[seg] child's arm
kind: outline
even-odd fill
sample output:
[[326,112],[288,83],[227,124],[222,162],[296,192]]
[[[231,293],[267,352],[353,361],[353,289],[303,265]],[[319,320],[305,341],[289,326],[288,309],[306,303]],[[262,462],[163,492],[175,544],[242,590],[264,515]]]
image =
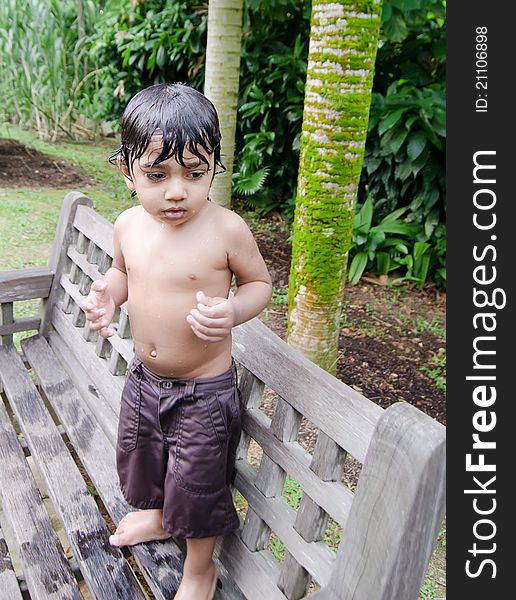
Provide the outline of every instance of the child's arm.
[[270,276],[252,233],[241,218],[233,213],[232,223],[228,231],[231,250],[228,254],[229,269],[235,274],[237,289],[235,295],[229,298],[209,298],[201,291],[197,293],[197,307],[191,310],[187,320],[195,334],[200,338],[206,341],[215,342],[221,341],[230,334],[233,327],[245,322],[258,315],[269,302],[272,294],[272,285]]
[[86,318],[90,323],[90,327],[104,337],[111,337],[114,333],[114,329],[109,326],[117,308],[127,300],[127,277],[124,258],[121,250],[119,236],[119,220],[115,224],[113,233],[114,255],[112,266],[106,273],[103,280],[97,280],[93,282],[89,293],[81,307],[85,313]]

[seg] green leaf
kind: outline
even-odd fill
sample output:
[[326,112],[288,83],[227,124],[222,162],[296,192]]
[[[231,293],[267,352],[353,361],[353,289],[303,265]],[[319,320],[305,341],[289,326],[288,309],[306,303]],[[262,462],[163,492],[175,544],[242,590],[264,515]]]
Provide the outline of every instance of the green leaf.
[[390,258],[389,253],[385,252],[377,252],[376,257],[377,271],[379,275],[384,275],[389,272],[390,264]]
[[237,193],[242,193],[246,195],[252,195],[262,189],[269,171],[268,167],[265,167],[249,175],[243,175],[239,173],[235,173],[234,180],[234,188]]
[[402,108],[390,113],[383,119],[381,121],[378,127],[378,132],[380,136],[382,135],[399,121],[402,115],[407,109],[406,108]]
[[413,227],[405,223],[397,222],[391,223],[383,223],[376,226],[371,229],[371,231],[381,231],[384,233],[391,233],[404,235],[408,236],[412,236],[415,232]]
[[411,135],[407,145],[407,154],[410,159],[413,160],[417,159],[420,154],[422,153],[426,146],[427,142],[427,136],[425,132],[421,131],[417,131],[416,133]]
[[398,128],[389,130],[381,139],[380,144],[382,148],[381,154],[384,156],[391,154],[396,155],[403,143],[407,137],[408,131],[403,128]]
[[390,41],[395,42],[401,42],[407,37],[408,33],[408,29],[405,21],[401,13],[395,8],[392,12],[392,16],[386,24],[384,29],[386,36]]
[[430,247],[430,244],[423,242],[415,242],[414,247],[413,254],[416,261],[424,255]]
[[367,265],[368,261],[368,254],[365,252],[358,252],[354,257],[349,268],[348,275],[350,281],[354,285],[359,281]]
[[381,223],[379,224],[391,223],[397,220],[402,214],[408,210],[408,207],[402,207],[400,208],[395,210],[382,219]]
[[371,196],[369,195],[359,211],[356,214],[354,220],[354,229],[364,233],[367,233],[369,230],[371,225],[373,212],[373,204]]

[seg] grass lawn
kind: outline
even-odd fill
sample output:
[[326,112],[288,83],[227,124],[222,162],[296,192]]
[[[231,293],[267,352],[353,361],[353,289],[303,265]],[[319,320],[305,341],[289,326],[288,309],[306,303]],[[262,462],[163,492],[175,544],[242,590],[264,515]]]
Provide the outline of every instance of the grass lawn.
[[[43,265],[47,263],[62,200],[66,194],[73,189],[25,188],[0,188],[0,269],[9,269],[30,266]],[[35,132],[23,130],[18,127],[0,124],[0,137],[13,138],[44,153],[66,160],[74,167],[81,170],[94,179],[95,183],[86,189],[77,189],[91,198],[97,211],[112,223],[119,213],[135,203],[126,187],[122,177],[108,160],[110,155],[116,148],[117,139],[104,140],[99,143],[62,141],[51,144],[40,141]]]

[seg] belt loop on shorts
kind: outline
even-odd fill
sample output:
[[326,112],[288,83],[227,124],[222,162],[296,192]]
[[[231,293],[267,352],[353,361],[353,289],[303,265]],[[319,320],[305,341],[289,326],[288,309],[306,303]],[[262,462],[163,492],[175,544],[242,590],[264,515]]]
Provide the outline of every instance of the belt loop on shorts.
[[194,380],[188,380],[186,384],[184,397],[186,402],[194,402],[195,398],[194,395],[196,383]]
[[135,375],[139,382],[142,378],[143,377],[142,368],[142,362],[136,357],[134,357],[131,363],[130,368],[131,372]]

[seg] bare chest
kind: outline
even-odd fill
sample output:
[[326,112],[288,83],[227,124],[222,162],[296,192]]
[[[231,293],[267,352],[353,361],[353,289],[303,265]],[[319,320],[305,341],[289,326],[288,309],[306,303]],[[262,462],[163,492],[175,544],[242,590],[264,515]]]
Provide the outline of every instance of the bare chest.
[[172,292],[193,291],[205,288],[215,290],[227,287],[231,280],[226,249],[213,235],[186,240],[182,238],[170,239],[162,235],[136,243],[123,245],[123,252],[130,285],[145,287],[149,285],[156,286],[163,292]]

